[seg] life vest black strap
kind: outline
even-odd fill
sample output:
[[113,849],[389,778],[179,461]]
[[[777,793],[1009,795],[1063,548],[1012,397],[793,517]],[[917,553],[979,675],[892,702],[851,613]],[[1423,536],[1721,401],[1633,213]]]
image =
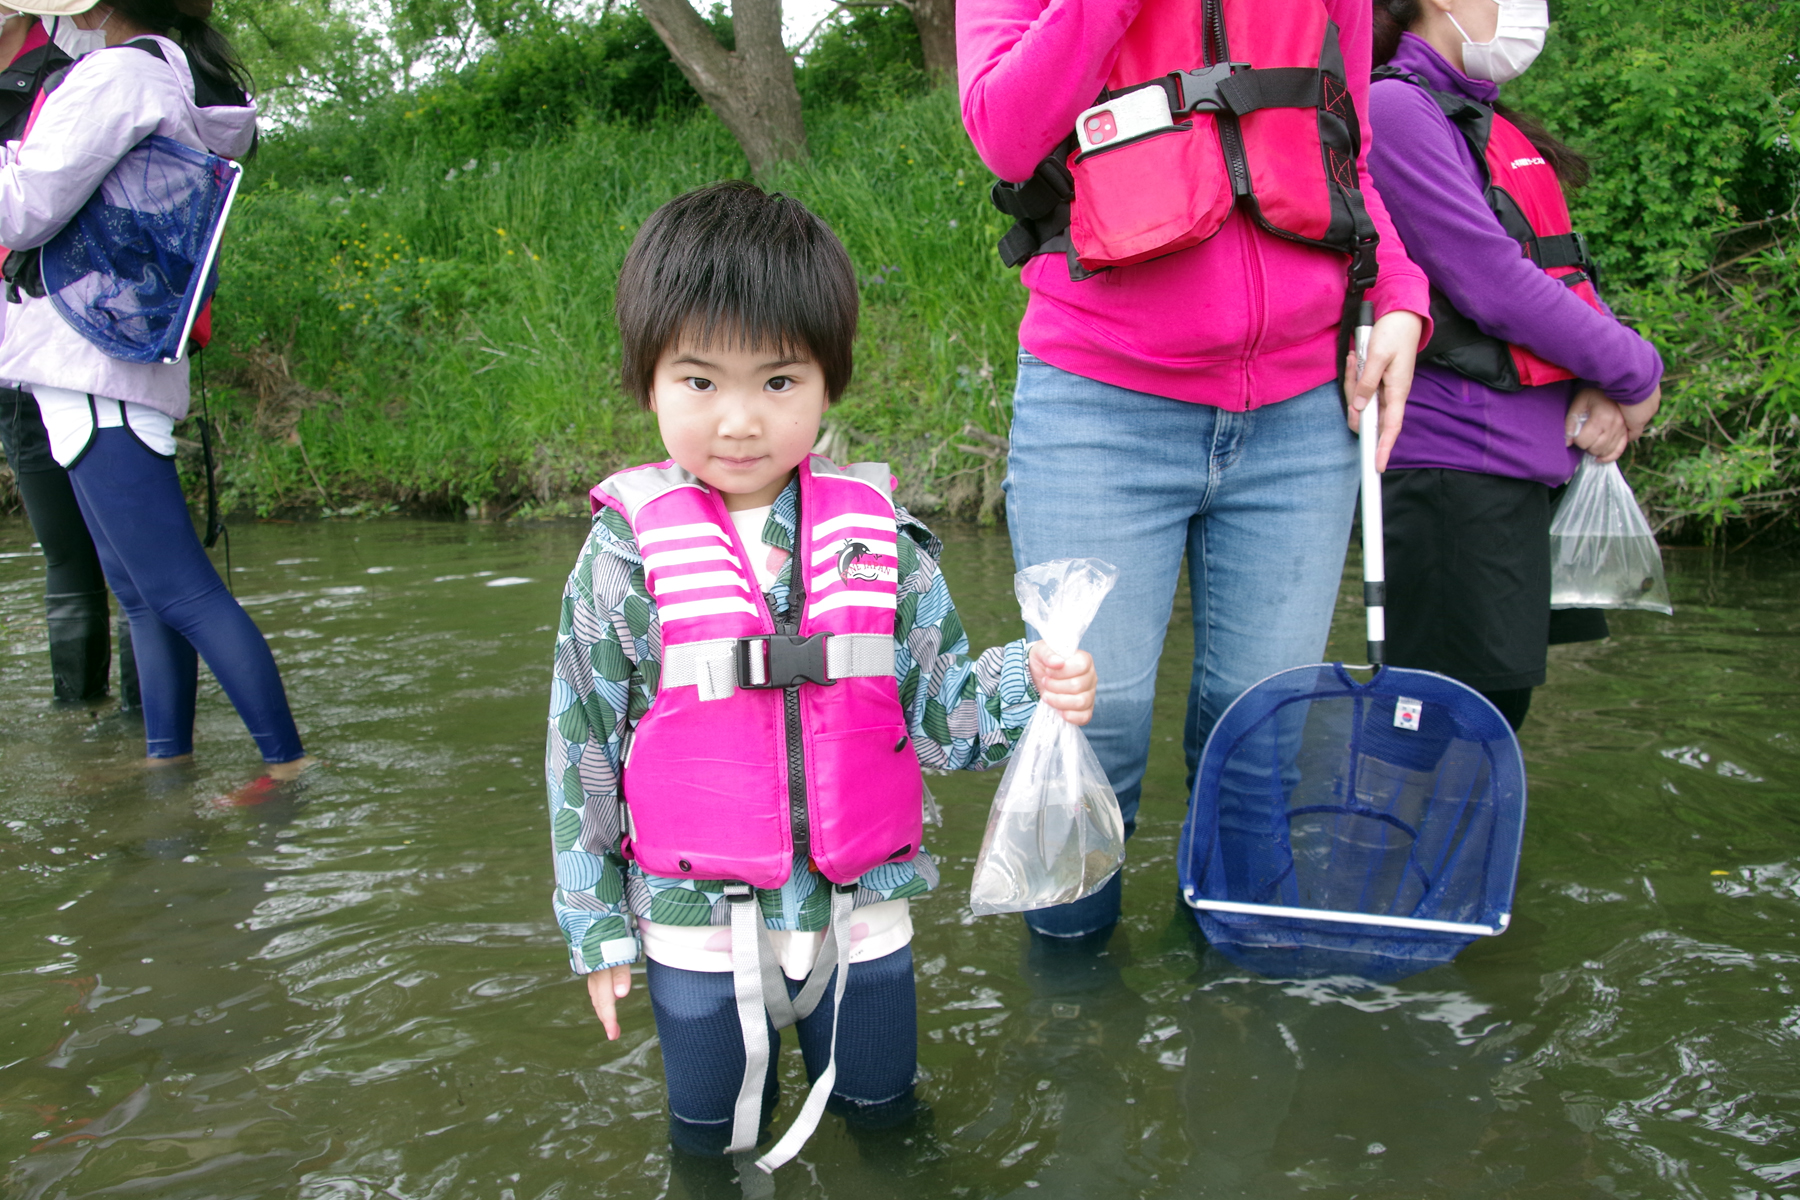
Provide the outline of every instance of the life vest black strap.
[[1020,182],[996,181],[990,190],[991,202],[1004,214],[1013,217],[1015,222],[998,244],[1000,256],[1007,267],[1019,266],[1033,256],[1044,253],[1057,253],[1072,248],[1067,232],[1070,220],[1070,206],[1074,193],[1073,180],[1066,163],[1067,156],[1076,146],[1072,134],[1038,165],[1031,178]]
[[1577,231],[1566,234],[1535,237],[1532,256],[1539,267],[1546,270],[1565,267],[1574,267],[1589,270],[1593,267],[1586,238],[1581,232]]
[[1318,107],[1321,101],[1324,73],[1316,68],[1290,67],[1272,67],[1237,71],[1218,84],[1217,91],[1220,99],[1229,111],[1239,117],[1266,108],[1301,108]]

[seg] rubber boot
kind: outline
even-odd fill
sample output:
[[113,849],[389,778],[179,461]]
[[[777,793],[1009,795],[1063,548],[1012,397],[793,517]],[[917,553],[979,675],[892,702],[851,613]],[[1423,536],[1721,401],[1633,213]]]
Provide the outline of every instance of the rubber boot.
[[119,670],[118,712],[136,714],[142,711],[142,700],[129,619],[121,616],[115,623]]
[[66,702],[92,702],[106,696],[110,665],[110,648],[108,598],[104,592],[53,594],[45,596],[55,699]]

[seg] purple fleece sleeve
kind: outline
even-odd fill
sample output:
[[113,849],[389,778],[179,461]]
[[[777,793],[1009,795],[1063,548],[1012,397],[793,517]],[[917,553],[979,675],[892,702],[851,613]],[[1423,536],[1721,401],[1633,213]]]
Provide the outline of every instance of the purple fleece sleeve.
[[1519,245],[1502,230],[1483,199],[1479,176],[1468,145],[1425,90],[1402,81],[1380,81],[1370,89],[1371,114],[1379,132],[1370,155],[1370,171],[1412,259],[1455,306],[1488,334],[1522,346],[1599,387],[1608,397],[1625,404],[1646,400],[1661,380],[1662,361],[1652,345],[1616,320],[1592,308],[1521,255]]

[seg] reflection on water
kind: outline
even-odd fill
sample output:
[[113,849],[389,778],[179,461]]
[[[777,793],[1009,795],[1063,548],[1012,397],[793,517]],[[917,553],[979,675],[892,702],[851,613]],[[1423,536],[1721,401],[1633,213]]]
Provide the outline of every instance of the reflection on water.
[[[0,1111],[0,1196],[637,1197],[702,1194],[707,1185],[669,1163],[657,1043],[641,993],[628,1001],[623,1041],[606,1045],[562,959],[548,911],[549,865],[538,778],[551,622],[581,528],[384,522],[242,527],[235,538],[236,589],[271,636],[305,734],[329,763],[292,786],[259,788],[253,748],[215,687],[202,697],[198,763],[150,774],[133,767],[140,731],[109,713],[50,708],[38,565],[22,521],[0,523]],[[1784,557],[1670,555],[1676,617],[1624,614],[1610,643],[1559,649],[1524,738],[1534,788],[1514,928],[1445,967],[1390,987],[1261,981],[1207,952],[1174,902],[1174,856],[1182,811],[1178,686],[1165,686],[1120,930],[1104,948],[1030,946],[1014,917],[971,918],[966,889],[995,776],[937,779],[945,887],[916,908],[925,1120],[890,1138],[853,1141],[833,1119],[776,1183],[782,1197],[1800,1197],[1800,805],[1799,566]],[[978,646],[1011,636],[1016,626],[1004,534],[949,529],[948,571]],[[1347,590],[1335,645],[1355,655],[1361,636]],[[797,1055],[788,1055],[781,1126],[804,1087]],[[1188,657],[1179,611],[1167,663]]]

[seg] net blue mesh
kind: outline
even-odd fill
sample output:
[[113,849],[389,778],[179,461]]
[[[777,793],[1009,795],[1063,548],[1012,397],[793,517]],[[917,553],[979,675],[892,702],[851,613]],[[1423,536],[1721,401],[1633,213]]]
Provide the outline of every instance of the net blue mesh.
[[226,160],[160,136],[150,136],[130,150],[73,219],[42,248],[42,274],[49,298],[66,321],[105,354],[128,361],[148,363],[177,358],[189,314],[211,295],[217,283],[216,262],[204,281],[196,279],[224,210],[237,167]]
[[[1503,717],[1485,698],[1459,682],[1428,672],[1385,667],[1363,684],[1338,665],[1314,665],[1277,673],[1245,693],[1222,715],[1203,752],[1180,852],[1180,883],[1187,900],[1289,907],[1502,928],[1509,917],[1526,807],[1525,771],[1516,740]],[[1349,975],[1386,983],[1451,960],[1476,934],[1194,908],[1207,941],[1235,963],[1264,975],[1297,978]],[[1417,705],[1417,729],[1402,727],[1395,718],[1402,703]]]

